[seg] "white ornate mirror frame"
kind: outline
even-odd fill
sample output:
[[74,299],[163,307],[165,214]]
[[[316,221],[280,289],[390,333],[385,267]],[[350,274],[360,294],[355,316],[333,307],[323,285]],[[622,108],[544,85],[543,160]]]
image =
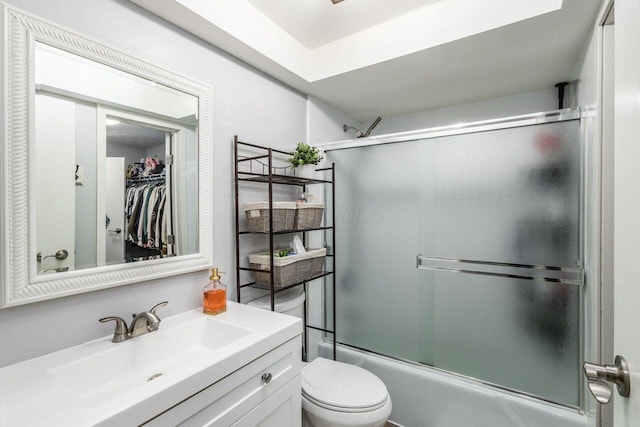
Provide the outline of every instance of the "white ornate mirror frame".
[[[0,3],[0,17],[4,25],[0,47],[4,66],[0,70],[1,92],[0,137],[1,141],[0,198],[2,205],[0,212],[0,264],[1,284],[0,308],[24,304],[205,269],[212,263],[211,174],[211,120],[212,88],[144,62],[7,5]],[[33,77],[33,51],[35,42],[41,42],[192,95],[198,97],[198,154],[198,204],[198,253],[188,255],[37,276],[35,270],[36,254],[30,249],[35,225],[35,215],[28,209],[33,205],[35,195],[29,192],[32,173],[29,162],[29,137],[34,132],[33,113],[34,82]]]

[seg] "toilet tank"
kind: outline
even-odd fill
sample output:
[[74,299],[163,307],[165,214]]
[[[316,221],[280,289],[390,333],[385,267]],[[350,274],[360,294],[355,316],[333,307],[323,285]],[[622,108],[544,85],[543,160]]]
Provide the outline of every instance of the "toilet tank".
[[[275,311],[281,313],[291,315],[302,319],[304,314],[304,308],[305,294],[303,286],[297,286],[292,288],[275,294]],[[249,305],[267,310],[271,310],[270,301],[270,295],[266,295],[246,303]]]

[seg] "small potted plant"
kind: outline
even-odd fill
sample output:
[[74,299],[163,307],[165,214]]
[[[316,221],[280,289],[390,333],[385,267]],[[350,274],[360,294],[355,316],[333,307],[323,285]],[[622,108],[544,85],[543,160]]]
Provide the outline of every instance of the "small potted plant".
[[315,166],[319,164],[323,157],[320,153],[319,149],[310,146],[302,141],[297,144],[296,150],[289,153],[293,156],[287,160],[292,166],[297,176],[309,178],[315,178]]

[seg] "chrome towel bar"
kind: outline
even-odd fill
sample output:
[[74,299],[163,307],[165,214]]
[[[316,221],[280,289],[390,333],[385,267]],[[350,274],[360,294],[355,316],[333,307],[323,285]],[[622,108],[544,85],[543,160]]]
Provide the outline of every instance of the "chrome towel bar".
[[517,279],[528,280],[540,282],[555,283],[580,286],[584,284],[584,272],[582,268],[578,267],[540,265],[461,259],[441,257],[426,257],[419,254],[416,261],[416,267],[420,269],[471,274]]

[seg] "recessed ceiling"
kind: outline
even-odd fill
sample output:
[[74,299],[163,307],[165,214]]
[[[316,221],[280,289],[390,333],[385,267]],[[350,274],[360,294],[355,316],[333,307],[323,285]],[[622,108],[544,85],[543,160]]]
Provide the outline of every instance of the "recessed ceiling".
[[327,102],[361,122],[369,122],[379,115],[388,116],[409,113],[495,97],[552,87],[557,82],[569,80],[581,50],[594,23],[600,0],[539,0],[515,3],[511,0],[350,0],[333,5],[329,0],[217,0],[213,2],[198,0],[130,0],[297,89]]
[[334,5],[328,0],[245,0],[310,50],[317,47],[369,28],[440,0],[349,0]]

